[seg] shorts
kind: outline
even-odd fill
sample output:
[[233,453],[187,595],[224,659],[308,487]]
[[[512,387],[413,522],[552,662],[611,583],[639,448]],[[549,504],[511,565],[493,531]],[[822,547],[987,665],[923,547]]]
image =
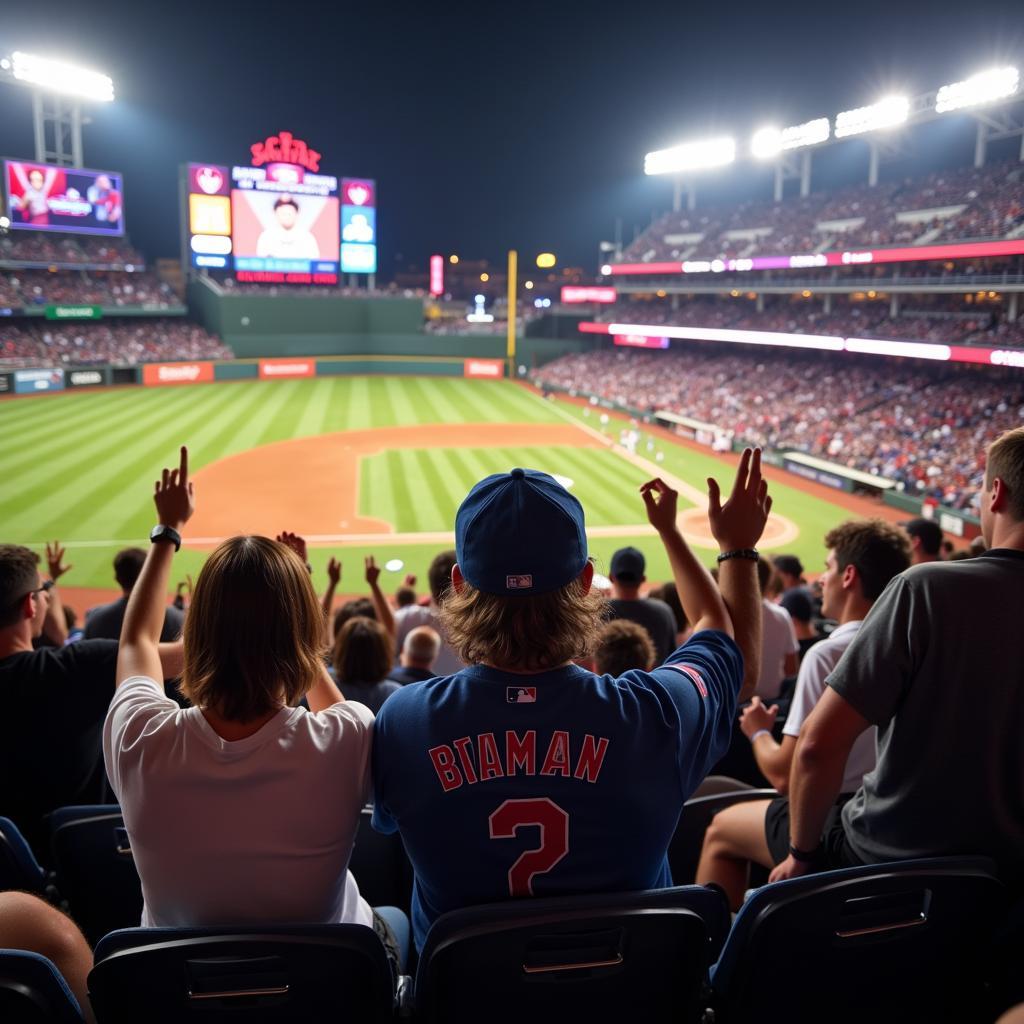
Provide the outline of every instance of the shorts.
[[[862,862],[853,851],[848,842],[842,821],[842,808],[852,798],[853,794],[841,794],[828,814],[822,831],[822,844],[818,861],[813,868],[818,871],[860,866]],[[773,864],[779,864],[788,857],[790,836],[789,802],[787,797],[781,797],[771,801],[765,813],[765,837]]]

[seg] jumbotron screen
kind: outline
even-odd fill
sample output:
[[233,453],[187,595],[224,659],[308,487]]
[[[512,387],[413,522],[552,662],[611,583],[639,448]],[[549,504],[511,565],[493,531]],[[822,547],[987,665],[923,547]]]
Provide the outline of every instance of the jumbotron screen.
[[10,220],[12,229],[120,236],[124,234],[123,187],[122,175],[114,172],[55,166],[20,160],[6,160],[4,177],[6,185],[6,213]]

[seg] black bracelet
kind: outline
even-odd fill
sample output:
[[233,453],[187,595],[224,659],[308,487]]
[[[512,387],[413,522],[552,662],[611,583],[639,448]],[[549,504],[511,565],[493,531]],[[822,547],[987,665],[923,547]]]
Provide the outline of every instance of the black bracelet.
[[789,845],[789,855],[799,862],[806,863],[812,863],[818,860],[821,844],[812,851],[804,851],[799,849],[791,843]]
[[720,563],[730,559],[737,558],[754,561],[758,561],[760,556],[758,550],[754,548],[748,548],[746,549],[738,549],[721,552],[717,557],[717,562]]

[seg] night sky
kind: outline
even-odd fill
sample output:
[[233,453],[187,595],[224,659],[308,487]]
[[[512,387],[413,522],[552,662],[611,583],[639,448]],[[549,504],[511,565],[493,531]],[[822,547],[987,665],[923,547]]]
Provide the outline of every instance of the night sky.
[[[113,105],[89,107],[94,120],[85,133],[85,165],[124,172],[128,234],[149,258],[178,255],[177,167],[181,162],[249,163],[249,144],[286,128],[323,153],[323,171],[379,179],[381,275],[439,252],[497,259],[511,246],[529,256],[550,249],[564,262],[595,268],[599,240],[612,237],[619,217],[625,242],[670,202],[670,185],[642,174],[644,152],[706,133],[733,133],[742,144],[762,123],[790,124],[866,104],[897,88],[915,94],[1001,62],[1024,64],[1024,7],[1019,0],[965,3],[852,0],[848,3],[647,3],[643,2],[399,3],[374,0],[312,4],[161,2],[48,3],[7,3],[0,24],[0,48],[63,57],[111,74],[118,97]],[[955,115],[917,134],[912,171],[970,160],[974,137],[968,120]],[[28,91],[0,85],[0,153],[32,157],[31,111]],[[770,195],[770,173],[742,162],[701,192],[722,199]],[[867,155],[862,143],[829,149],[819,161],[821,185],[864,179]]]

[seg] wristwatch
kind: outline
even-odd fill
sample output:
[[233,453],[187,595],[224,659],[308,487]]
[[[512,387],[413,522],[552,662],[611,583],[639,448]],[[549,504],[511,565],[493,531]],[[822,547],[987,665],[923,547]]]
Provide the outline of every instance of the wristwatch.
[[180,548],[182,539],[179,532],[171,527],[160,524],[154,527],[150,534],[150,539],[151,543],[163,541],[168,541],[174,544],[176,553]]

